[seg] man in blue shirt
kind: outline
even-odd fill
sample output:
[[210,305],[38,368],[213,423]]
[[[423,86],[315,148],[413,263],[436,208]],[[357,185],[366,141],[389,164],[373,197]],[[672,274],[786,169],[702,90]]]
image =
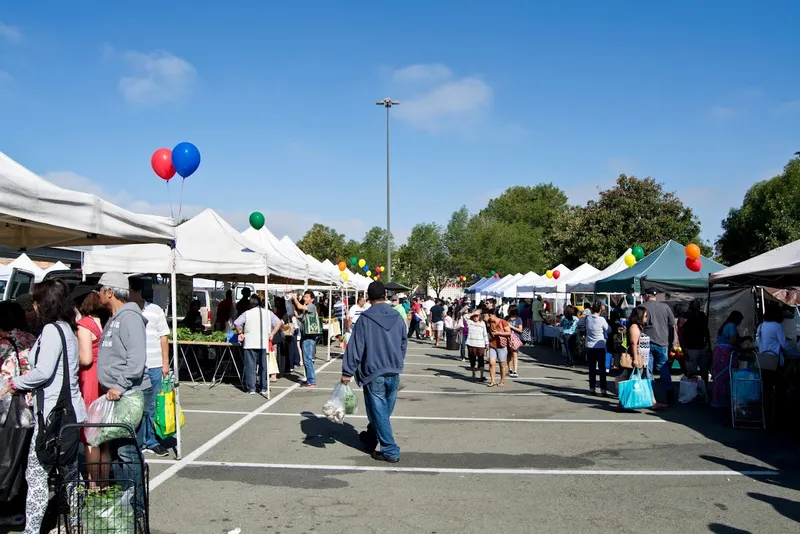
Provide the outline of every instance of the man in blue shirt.
[[[366,431],[360,434],[360,439],[375,460],[397,463],[400,457],[400,449],[394,440],[390,419],[396,400],[407,347],[407,331],[402,316],[387,303],[384,285],[377,281],[370,284],[367,293],[372,306],[361,314],[357,323],[353,326],[350,340],[343,356],[341,383],[347,384],[355,377],[356,382],[362,387],[369,424]],[[378,444],[382,447],[379,452],[375,450]]]

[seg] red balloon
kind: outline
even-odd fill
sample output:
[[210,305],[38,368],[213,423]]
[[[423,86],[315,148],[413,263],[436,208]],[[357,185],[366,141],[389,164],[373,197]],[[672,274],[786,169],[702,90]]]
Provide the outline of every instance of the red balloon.
[[558,279],[560,276],[560,271],[558,270],[556,270],[552,272],[554,280],[555,279]]
[[172,153],[170,149],[164,148],[160,148],[154,152],[151,158],[151,165],[155,173],[164,180],[168,181],[177,173],[172,164]]
[[690,271],[695,272],[699,272],[702,267],[702,263],[700,259],[692,259],[687,257],[685,261],[686,266]]

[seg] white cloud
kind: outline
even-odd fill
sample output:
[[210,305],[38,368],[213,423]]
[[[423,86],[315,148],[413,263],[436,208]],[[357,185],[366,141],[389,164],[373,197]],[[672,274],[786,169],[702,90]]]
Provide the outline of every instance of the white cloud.
[[438,82],[452,78],[452,71],[444,65],[438,64],[418,64],[409,66],[395,71],[392,75],[393,82],[403,83]]
[[5,24],[0,20],[0,37],[12,43],[20,43],[23,37],[20,29],[16,27]]
[[713,106],[710,111],[712,118],[719,120],[726,120],[731,118],[735,116],[738,112],[734,109],[730,107],[722,106]]
[[[224,219],[235,228],[242,231],[249,226],[248,219],[253,210],[231,209],[218,209],[211,206],[187,205],[180,206],[179,215],[179,190],[173,182],[170,194],[172,206],[169,202],[156,204],[135,198],[125,190],[113,192],[86,177],[71,171],[57,171],[44,174],[43,178],[61,187],[93,194],[126,209],[138,213],[152,214],[179,218],[190,218],[211,207]],[[347,218],[328,220],[321,220],[316,216],[308,214],[283,211],[261,210],[266,219],[266,224],[270,231],[279,238],[286,234],[295,241],[299,240],[313,224],[319,222],[334,228],[348,237],[358,239],[362,237],[367,228],[362,220],[354,218]]]
[[476,76],[471,76],[460,78],[455,77],[450,69],[440,64],[418,64],[394,71],[392,78],[395,82],[411,83],[420,88],[409,97],[401,100],[401,104],[394,113],[400,119],[406,121],[416,128],[433,132],[468,126],[491,108],[493,96],[493,90],[485,81]]
[[137,105],[147,105],[176,100],[187,93],[193,85],[197,76],[197,71],[191,63],[167,51],[158,50],[147,53],[135,51],[116,52],[114,48],[106,44],[103,49],[103,58],[108,59],[116,59],[126,64],[131,69],[132,73],[119,79],[118,86],[124,97],[129,103]]

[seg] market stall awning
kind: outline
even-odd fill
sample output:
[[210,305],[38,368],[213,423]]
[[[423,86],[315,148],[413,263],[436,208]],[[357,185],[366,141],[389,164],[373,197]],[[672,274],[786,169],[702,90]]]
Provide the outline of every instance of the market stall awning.
[[723,283],[728,284],[766,286],[775,288],[800,286],[800,240],[798,240],[714,273],[710,277],[710,283],[715,284]]
[[537,283],[536,288],[537,293],[547,293],[551,292],[562,293],[567,293],[567,286],[570,282],[583,280],[598,273],[600,271],[586,262],[572,271],[565,273],[561,270],[559,279],[547,279],[543,282]]
[[645,277],[649,280],[688,286],[694,286],[707,287],[709,275],[724,269],[723,265],[709,258],[701,257],[702,269],[698,272],[693,272],[686,267],[685,247],[677,242],[670,240],[630,268],[608,277],[595,282],[595,292],[600,293],[624,293],[630,291],[637,293],[641,292],[641,279]]
[[175,222],[170,218],[137,214],[124,209],[91,194],[64,189],[48,182],[0,152],[0,244],[17,250],[47,246],[64,246],[142,243],[172,243],[175,235]]
[[264,226],[259,231],[251,227],[241,233],[245,238],[257,244],[262,251],[267,255],[267,262],[273,272],[280,272],[281,276],[296,280],[303,280],[307,279],[327,282],[327,279],[323,279],[321,273],[311,273],[308,261],[291,251],[286,250],[285,246]]
[[501,298],[514,296],[515,292],[512,294],[507,295],[506,292],[509,287],[514,287],[518,281],[522,279],[525,275],[518,273],[512,276],[504,278],[500,283],[496,284],[489,290],[489,294],[496,297],[501,297]]
[[571,281],[566,284],[566,291],[573,293],[594,293],[595,282],[607,278],[628,268],[625,262],[625,255],[633,253],[629,247],[620,257],[607,267],[601,271],[581,281]]
[[487,280],[487,278],[483,277],[471,286],[464,290],[468,293],[473,293],[483,285],[484,285]]
[[[263,253],[257,244],[242,235],[210,208],[176,228],[175,272],[182,275],[210,279],[262,282],[267,272],[267,264]],[[167,245],[144,244],[92,249],[84,253],[83,268],[86,274],[114,271],[130,273],[169,273],[172,269],[172,251]],[[289,275],[275,270],[273,265],[269,274],[290,277]]]

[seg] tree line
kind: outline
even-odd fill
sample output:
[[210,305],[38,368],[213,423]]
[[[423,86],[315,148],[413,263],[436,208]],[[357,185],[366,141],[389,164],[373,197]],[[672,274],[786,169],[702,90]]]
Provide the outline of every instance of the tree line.
[[[642,178],[620,174],[612,188],[599,191],[599,197],[582,205],[569,205],[566,193],[551,183],[510,187],[481,210],[472,213],[464,206],[452,213],[446,225],[429,222],[415,224],[405,244],[393,243],[392,279],[410,286],[429,284],[438,294],[446,284],[456,282],[459,276],[467,276],[470,284],[472,274],[487,277],[492,269],[502,275],[532,271],[541,273],[560,262],[571,268],[587,262],[601,269],[610,264],[629,247],[640,245],[649,253],[670,239],[683,243],[697,243],[705,255],[729,266],[800,238],[800,158],[793,158],[778,176],[755,184],[748,190],[740,207],[732,208],[722,224],[723,232],[713,244],[701,241],[701,224],[695,213],[661,183],[650,177]],[[316,223],[297,244],[302,250],[321,260],[326,258],[335,263],[354,257],[363,258],[371,265],[385,264],[387,234],[384,228],[372,227],[360,241],[349,239],[328,226]]]

